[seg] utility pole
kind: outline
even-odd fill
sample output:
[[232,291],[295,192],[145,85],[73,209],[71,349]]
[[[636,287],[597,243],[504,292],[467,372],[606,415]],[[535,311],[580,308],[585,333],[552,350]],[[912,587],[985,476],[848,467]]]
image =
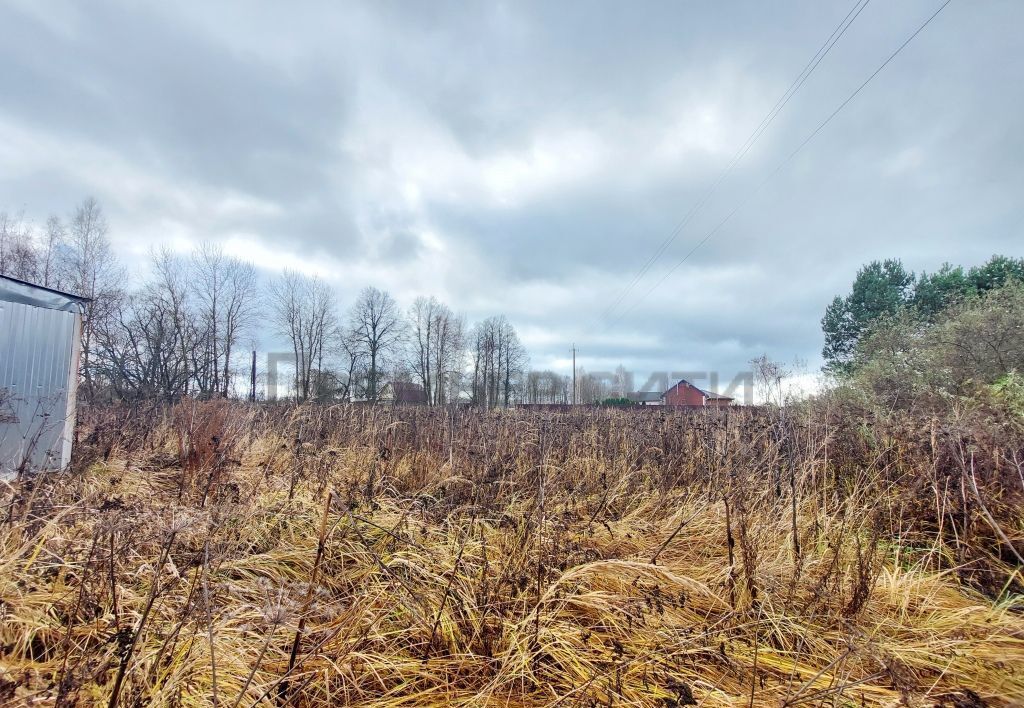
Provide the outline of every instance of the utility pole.
[[252,402],[256,402],[256,350],[252,350],[251,369],[251,386],[249,400]]
[[577,403],[577,392],[576,369],[576,349],[574,343],[572,346],[573,384],[572,403],[575,406]]

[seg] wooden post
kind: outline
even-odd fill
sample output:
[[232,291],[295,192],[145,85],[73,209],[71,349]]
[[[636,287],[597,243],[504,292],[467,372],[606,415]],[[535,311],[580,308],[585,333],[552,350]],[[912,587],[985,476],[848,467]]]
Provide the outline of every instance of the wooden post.
[[249,399],[251,403],[256,401],[256,357],[257,353],[255,349],[252,351],[251,368],[251,386]]

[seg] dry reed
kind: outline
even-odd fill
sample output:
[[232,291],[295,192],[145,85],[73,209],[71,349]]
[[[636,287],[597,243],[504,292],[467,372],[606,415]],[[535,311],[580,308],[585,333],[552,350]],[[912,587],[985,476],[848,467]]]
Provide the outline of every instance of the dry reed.
[[1008,705],[1024,703],[1024,606],[1018,553],[1024,551],[1018,429],[958,419],[957,424],[877,417],[824,404],[786,412],[742,410],[714,413],[670,411],[476,412],[370,407],[266,407],[186,402],[173,409],[93,411],[84,423],[81,460],[69,475],[17,479],[4,494],[0,543],[0,704],[23,705],[547,705]]

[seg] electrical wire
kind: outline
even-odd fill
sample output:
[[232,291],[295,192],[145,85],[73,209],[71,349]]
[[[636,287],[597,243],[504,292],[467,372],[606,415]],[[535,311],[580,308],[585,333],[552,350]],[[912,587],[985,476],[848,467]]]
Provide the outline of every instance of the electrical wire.
[[662,284],[698,250],[712,238],[800,152],[810,142],[880,73],[914,40],[953,0],[947,0],[930,16],[892,53],[843,101],[752,191],[721,221],[698,242],[668,271],[631,306],[612,321],[608,326],[613,326],[632,312],[655,290]]
[[811,58],[798,75],[738,150],[712,186],[673,229],[611,305],[604,310],[601,317],[606,318],[626,299],[628,295],[660,257],[674,242],[696,214],[714,195],[718,189],[789,102],[835,45],[842,37],[871,0],[857,0],[852,7],[825,42]]

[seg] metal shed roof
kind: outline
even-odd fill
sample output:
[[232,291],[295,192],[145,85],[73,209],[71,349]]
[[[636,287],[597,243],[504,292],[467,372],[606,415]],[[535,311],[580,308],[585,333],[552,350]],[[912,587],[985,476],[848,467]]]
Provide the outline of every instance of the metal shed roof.
[[85,304],[90,299],[2,275],[0,275],[0,301],[10,302],[61,311],[81,313]]

